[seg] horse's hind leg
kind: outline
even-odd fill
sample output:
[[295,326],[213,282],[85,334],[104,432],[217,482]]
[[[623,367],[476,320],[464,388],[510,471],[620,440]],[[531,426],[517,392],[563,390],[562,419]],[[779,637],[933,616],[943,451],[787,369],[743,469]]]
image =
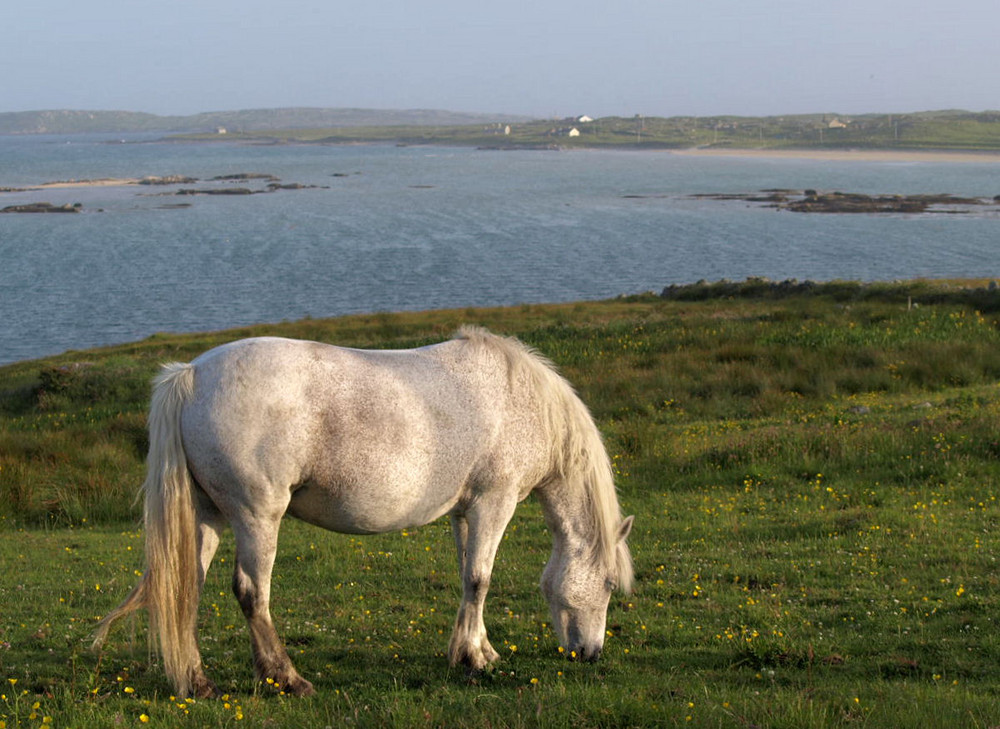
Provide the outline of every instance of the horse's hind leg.
[[233,525],[236,539],[236,565],[233,578],[233,590],[248,624],[251,636],[256,674],[259,680],[271,680],[287,693],[295,695],[309,695],[314,693],[313,685],[296,671],[273,625],[269,609],[270,585],[272,570],[276,552],[280,516],[272,519],[249,519]]
[[[196,533],[198,556],[198,581],[199,597],[203,589],[207,573],[220,541],[220,535],[225,523],[219,511],[203,492],[198,492],[196,499]],[[221,693],[213,681],[206,676],[199,655],[192,671],[192,692],[196,698],[207,698],[217,696]],[[189,627],[195,633],[193,645],[197,645],[197,623]]]

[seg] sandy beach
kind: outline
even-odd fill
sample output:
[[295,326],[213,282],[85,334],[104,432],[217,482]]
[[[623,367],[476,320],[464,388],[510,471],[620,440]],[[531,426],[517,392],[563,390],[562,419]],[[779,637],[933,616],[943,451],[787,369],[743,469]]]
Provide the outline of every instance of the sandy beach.
[[882,162],[911,163],[916,162],[964,163],[1000,163],[1000,152],[974,152],[939,150],[875,150],[853,149],[834,150],[818,149],[780,149],[691,148],[672,150],[672,154],[683,156],[727,157],[823,160],[833,161]]
[[139,178],[102,178],[100,179],[75,180],[46,182],[36,186],[41,189],[74,188],[81,187],[107,187],[137,185],[141,182]]

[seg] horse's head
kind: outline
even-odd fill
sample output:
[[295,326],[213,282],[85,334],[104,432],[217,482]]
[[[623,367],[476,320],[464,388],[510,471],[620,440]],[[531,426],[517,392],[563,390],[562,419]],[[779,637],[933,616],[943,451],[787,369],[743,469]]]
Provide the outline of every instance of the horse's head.
[[557,543],[542,576],[541,589],[549,604],[553,622],[562,646],[570,659],[596,661],[600,657],[604,642],[607,611],[611,593],[618,588],[630,590],[631,569],[625,542],[632,525],[632,517],[628,517],[619,526],[617,548],[619,555],[615,567],[610,568],[604,565],[602,560],[595,560],[589,546],[564,543]]

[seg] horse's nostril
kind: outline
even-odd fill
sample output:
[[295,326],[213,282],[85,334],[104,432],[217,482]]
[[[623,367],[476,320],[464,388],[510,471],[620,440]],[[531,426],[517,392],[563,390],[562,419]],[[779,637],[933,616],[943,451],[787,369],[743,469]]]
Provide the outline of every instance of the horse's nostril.
[[588,655],[586,656],[586,660],[592,663],[597,662],[600,658],[602,652],[601,648],[597,648]]

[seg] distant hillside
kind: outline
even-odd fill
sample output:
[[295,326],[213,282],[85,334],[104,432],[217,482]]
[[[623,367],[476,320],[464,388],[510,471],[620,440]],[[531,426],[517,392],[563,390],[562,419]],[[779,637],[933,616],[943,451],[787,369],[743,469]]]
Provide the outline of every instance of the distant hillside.
[[241,132],[230,125],[225,136],[210,132],[184,137],[206,141],[243,141],[328,144],[366,142],[457,145],[504,149],[600,148],[657,149],[814,149],[1000,151],[1000,111],[973,112],[945,110],[900,114],[847,115],[824,113],[763,117],[716,116],[712,117],[576,117],[522,121],[508,119],[495,123],[384,125],[374,124],[342,125],[335,127],[280,128]]
[[107,111],[54,110],[0,113],[0,134],[65,134],[82,133],[177,132],[190,133],[211,132],[221,127],[236,132],[266,131],[270,130],[362,126],[425,126],[478,124],[498,122],[525,122],[531,117],[416,109],[405,110],[303,108],[281,108],[199,113],[187,116],[161,116],[139,112]]
[[[189,135],[193,138],[218,141],[267,140],[274,142],[323,143],[381,142],[385,143],[469,145],[502,148],[592,147],[670,149],[694,148],[735,149],[870,149],[1000,151],[1000,111],[975,112],[946,110],[898,114],[877,113],[858,115],[824,113],[761,117],[720,116],[708,117],[571,117],[557,120],[495,114],[463,113],[438,110],[410,110],[283,108],[201,113],[189,116],[166,116],[124,111],[43,111],[0,113],[0,134],[149,133]],[[226,136],[216,133],[224,127]]]

